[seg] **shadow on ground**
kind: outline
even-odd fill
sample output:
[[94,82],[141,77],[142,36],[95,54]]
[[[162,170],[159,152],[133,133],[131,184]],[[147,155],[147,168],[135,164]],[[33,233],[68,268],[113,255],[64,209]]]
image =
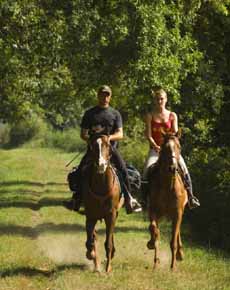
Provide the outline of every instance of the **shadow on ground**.
[[55,269],[50,270],[46,270],[28,267],[20,267],[13,269],[8,269],[0,271],[0,277],[3,278],[16,276],[21,275],[29,277],[37,276],[41,275],[39,276],[51,277],[56,274],[66,270],[69,269],[76,269],[84,271],[89,267],[85,264],[79,264],[75,263],[77,264],[66,265],[62,265],[55,267]]

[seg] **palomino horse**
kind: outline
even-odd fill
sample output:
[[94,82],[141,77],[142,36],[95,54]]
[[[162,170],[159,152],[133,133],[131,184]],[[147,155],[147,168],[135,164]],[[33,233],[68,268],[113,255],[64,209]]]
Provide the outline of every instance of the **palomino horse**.
[[111,272],[112,268],[111,265],[111,261],[115,253],[114,240],[113,236],[115,224],[119,209],[122,205],[122,198],[120,201],[120,184],[114,169],[110,163],[111,151],[111,147],[108,136],[103,135],[101,136],[94,136],[90,142],[90,148],[92,156],[92,163],[89,167],[86,175],[83,181],[83,195],[86,218],[86,226],[87,236],[86,247],[87,249],[86,256],[89,260],[93,260],[96,272],[100,270],[100,263],[97,248],[97,242],[95,226],[98,220],[104,219],[106,227],[106,236],[105,247],[107,260],[106,267],[106,272]]
[[183,260],[182,244],[180,230],[184,208],[187,202],[187,193],[183,181],[179,173],[180,143],[177,134],[164,134],[164,142],[162,145],[158,161],[154,167],[150,168],[148,177],[149,181],[149,212],[150,224],[149,229],[151,238],[147,244],[148,249],[154,249],[154,269],[160,261],[158,254],[159,246],[158,244],[160,233],[158,224],[161,217],[168,217],[172,222],[172,236],[170,244],[172,257],[171,264],[172,271],[175,267],[176,260]]

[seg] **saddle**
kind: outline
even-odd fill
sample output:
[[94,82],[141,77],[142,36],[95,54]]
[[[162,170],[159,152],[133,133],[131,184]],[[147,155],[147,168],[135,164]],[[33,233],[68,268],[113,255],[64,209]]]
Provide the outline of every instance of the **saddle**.
[[[147,183],[148,183],[150,179],[150,175],[151,177],[155,175],[156,175],[159,169],[159,166],[157,162],[153,164],[148,168],[147,175]],[[180,176],[184,184],[186,184],[185,175],[185,173],[179,163],[178,169],[178,173]]]
[[[141,175],[139,171],[132,165],[127,164],[127,168],[128,176],[131,188],[131,193],[134,194],[141,188]],[[67,180],[71,191],[76,192],[80,190],[81,180],[81,173],[78,167],[79,166],[74,166],[67,176]],[[121,193],[125,191],[126,190],[123,179],[122,174],[113,166],[115,172],[118,178],[120,184],[121,192]],[[82,172],[87,172],[87,168],[88,169],[90,164],[86,164],[82,169]]]

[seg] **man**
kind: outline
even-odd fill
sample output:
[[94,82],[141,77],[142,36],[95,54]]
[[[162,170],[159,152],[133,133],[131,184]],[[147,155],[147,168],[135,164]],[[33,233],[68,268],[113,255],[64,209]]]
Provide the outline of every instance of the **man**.
[[[90,136],[96,133],[102,134],[109,135],[109,139],[112,146],[112,154],[111,161],[120,172],[123,178],[124,184],[124,193],[125,205],[127,213],[138,212],[142,210],[140,205],[137,200],[132,197],[130,193],[130,184],[127,171],[126,165],[119,152],[117,149],[117,145],[119,140],[123,139],[123,130],[122,119],[120,113],[116,110],[110,107],[110,103],[112,95],[112,91],[110,87],[106,85],[104,85],[99,88],[97,96],[98,97],[98,101],[97,105],[86,111],[82,119],[81,126],[81,137],[84,141],[88,142]],[[66,206],[68,209],[79,210],[81,203],[81,192],[79,187],[81,179],[82,173],[87,165],[90,161],[89,149],[88,149],[79,166],[77,170],[74,175],[78,188],[74,188],[74,193],[72,199]]]

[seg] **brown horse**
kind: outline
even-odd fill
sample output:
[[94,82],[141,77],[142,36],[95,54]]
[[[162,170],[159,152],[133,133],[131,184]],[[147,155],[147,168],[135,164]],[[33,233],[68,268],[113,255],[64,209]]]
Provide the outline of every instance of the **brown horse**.
[[90,143],[90,148],[93,162],[89,167],[86,175],[83,181],[83,195],[86,218],[86,226],[87,236],[86,247],[87,249],[86,256],[89,260],[93,260],[96,272],[100,270],[100,263],[97,248],[97,242],[95,226],[98,220],[104,219],[106,227],[106,236],[105,247],[107,260],[106,267],[106,272],[111,272],[112,268],[111,265],[111,261],[115,253],[114,240],[113,236],[115,224],[119,209],[122,205],[122,198],[120,201],[120,184],[114,169],[110,163],[111,151],[111,147],[108,136],[102,135],[93,138]]
[[165,134],[158,161],[154,167],[150,168],[148,178],[149,176],[149,214],[150,224],[149,229],[151,238],[147,244],[147,248],[155,250],[154,255],[154,269],[160,261],[158,255],[158,244],[160,233],[158,224],[161,217],[168,217],[172,222],[172,236],[170,244],[172,257],[171,264],[172,271],[175,267],[176,260],[183,260],[184,255],[182,249],[182,244],[180,230],[184,208],[187,202],[187,193],[182,179],[179,173],[180,143],[177,134]]

